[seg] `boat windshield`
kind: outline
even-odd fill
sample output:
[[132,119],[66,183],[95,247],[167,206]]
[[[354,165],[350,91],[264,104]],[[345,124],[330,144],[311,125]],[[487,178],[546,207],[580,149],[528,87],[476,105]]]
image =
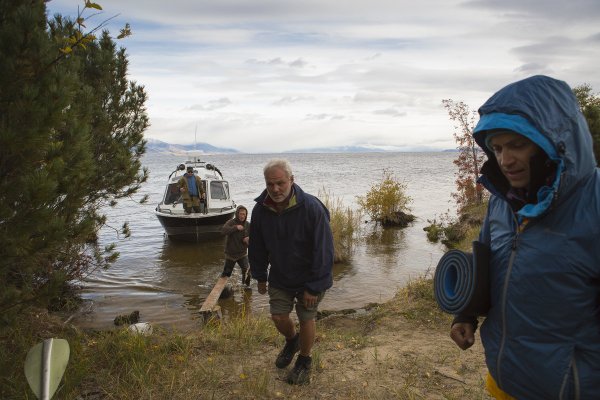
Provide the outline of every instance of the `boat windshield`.
[[221,181],[211,181],[210,184],[210,195],[211,199],[226,200],[229,198],[229,190],[227,182]]
[[168,185],[167,190],[165,195],[164,204],[171,204],[175,202],[177,202],[181,195],[180,192],[178,183],[172,183]]

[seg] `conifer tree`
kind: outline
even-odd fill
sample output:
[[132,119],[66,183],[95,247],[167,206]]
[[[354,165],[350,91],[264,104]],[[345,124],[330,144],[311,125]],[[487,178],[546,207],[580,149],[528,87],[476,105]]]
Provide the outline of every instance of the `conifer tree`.
[[[106,221],[102,208],[136,192],[147,177],[147,172],[141,169],[140,159],[145,150],[143,132],[149,124],[144,105],[146,97],[143,87],[127,80],[127,58],[124,49],[118,49],[107,31],[99,39],[81,33],[81,14],[75,22],[57,16],[51,20],[47,20],[45,2],[17,0],[0,4],[0,209],[0,315],[6,315],[34,302],[55,306],[72,282],[98,267],[105,266],[116,259],[113,245],[103,249],[98,246],[97,233]],[[86,1],[86,6],[100,7]]]

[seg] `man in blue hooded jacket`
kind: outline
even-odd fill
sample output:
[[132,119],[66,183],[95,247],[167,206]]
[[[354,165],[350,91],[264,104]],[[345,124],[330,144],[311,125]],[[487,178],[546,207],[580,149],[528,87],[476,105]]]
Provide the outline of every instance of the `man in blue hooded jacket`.
[[[267,293],[267,280],[271,316],[277,329],[286,339],[286,344],[278,356],[275,363],[278,368],[285,368],[291,363],[296,352],[300,351],[293,369],[288,373],[287,382],[291,384],[309,384],[312,360],[310,356],[315,337],[317,308],[325,293],[332,286],[333,246],[333,239],[329,221],[330,217],[327,208],[315,197],[305,192],[295,183],[291,168],[287,160],[273,159],[263,168],[266,188],[258,198],[252,212],[250,231],[249,258],[252,277],[258,281],[258,290],[261,295]],[[290,314],[295,305],[300,327],[297,334]]]
[[[600,173],[594,158],[591,135],[573,92],[566,83],[544,76],[534,76],[506,86],[491,97],[479,110],[480,120],[474,131],[474,139],[489,157],[482,168],[479,182],[490,191],[491,196],[479,240],[490,247],[490,293],[491,307],[481,327],[480,333],[488,369],[487,388],[494,397],[501,399],[591,399],[600,397]],[[460,348],[467,349],[473,344],[478,321],[472,317],[457,315],[452,326],[450,335]]]

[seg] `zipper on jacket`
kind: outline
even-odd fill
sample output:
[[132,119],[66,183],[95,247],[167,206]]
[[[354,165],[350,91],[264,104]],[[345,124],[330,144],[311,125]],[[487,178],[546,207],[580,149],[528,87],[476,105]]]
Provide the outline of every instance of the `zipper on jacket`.
[[516,254],[516,250],[519,237],[522,230],[518,225],[517,217],[514,217],[514,221],[517,226],[517,229],[511,243],[511,253],[509,259],[507,270],[504,281],[501,299],[501,325],[502,333],[500,347],[498,352],[497,365],[496,364],[497,372],[497,382],[500,388],[502,388],[501,362],[506,340],[506,333],[507,329],[506,324],[506,301],[509,281],[514,261]]
[[565,392],[568,383],[569,373],[572,372],[573,380],[573,388],[574,392],[572,395],[575,400],[580,400],[580,392],[578,371],[576,362],[575,357],[575,352],[573,352],[569,366],[568,370],[563,379],[559,394],[559,400],[566,400],[565,396]]

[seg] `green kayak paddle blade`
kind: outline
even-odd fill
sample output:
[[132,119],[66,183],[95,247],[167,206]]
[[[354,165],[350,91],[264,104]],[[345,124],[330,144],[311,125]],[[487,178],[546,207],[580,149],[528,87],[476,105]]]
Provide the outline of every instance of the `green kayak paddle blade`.
[[59,385],[67,366],[70,354],[70,350],[68,342],[63,339],[52,339],[47,339],[31,348],[26,357],[24,370],[28,382],[32,390],[37,398],[43,400],[50,400],[56,391]]

